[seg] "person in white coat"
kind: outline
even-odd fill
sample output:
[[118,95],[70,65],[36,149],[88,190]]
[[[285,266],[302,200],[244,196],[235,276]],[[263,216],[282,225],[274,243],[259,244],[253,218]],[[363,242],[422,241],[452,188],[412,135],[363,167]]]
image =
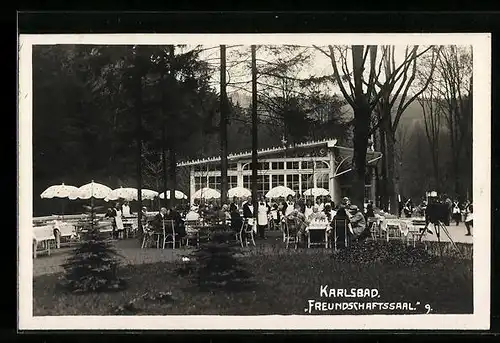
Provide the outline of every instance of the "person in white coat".
[[125,201],[122,206],[122,213],[123,217],[130,217],[131,215],[130,207],[127,201]]
[[114,219],[116,231],[116,238],[117,238],[124,234],[124,228],[122,218],[121,206],[118,202],[115,207],[115,214]]
[[265,230],[268,224],[268,216],[270,211],[270,207],[266,202],[263,196],[261,195],[260,194],[259,198],[257,210],[257,225],[258,235],[261,239],[265,239]]

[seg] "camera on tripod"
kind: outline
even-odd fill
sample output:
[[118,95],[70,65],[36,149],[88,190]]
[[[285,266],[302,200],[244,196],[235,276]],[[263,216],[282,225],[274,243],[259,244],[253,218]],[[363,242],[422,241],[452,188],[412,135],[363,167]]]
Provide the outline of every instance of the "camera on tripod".
[[432,202],[434,203],[429,203],[426,209],[426,221],[431,223],[434,224],[444,223],[447,221],[448,215],[448,206],[446,203]]

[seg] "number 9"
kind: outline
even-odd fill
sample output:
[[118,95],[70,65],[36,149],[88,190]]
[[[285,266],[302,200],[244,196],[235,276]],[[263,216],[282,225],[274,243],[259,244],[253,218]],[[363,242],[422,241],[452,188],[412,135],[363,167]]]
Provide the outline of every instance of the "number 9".
[[425,308],[427,311],[426,315],[427,313],[428,315],[431,311],[431,307],[428,303],[427,305],[426,303]]

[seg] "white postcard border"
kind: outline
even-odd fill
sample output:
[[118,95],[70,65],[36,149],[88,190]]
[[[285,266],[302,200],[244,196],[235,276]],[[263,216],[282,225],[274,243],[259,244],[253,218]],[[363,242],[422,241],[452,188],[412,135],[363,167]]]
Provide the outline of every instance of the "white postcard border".
[[[382,329],[404,329],[468,330],[489,329],[490,313],[490,206],[491,96],[491,33],[389,34],[367,33],[363,34],[97,34],[53,35],[21,35],[19,40],[20,50],[19,58],[18,175],[18,307],[18,325],[20,330],[89,329],[128,329],[139,330],[158,329],[173,330],[236,329],[289,330]],[[33,208],[32,133],[32,45],[49,45],[51,44],[101,44],[105,45],[156,44],[205,44],[209,45],[228,44],[294,44],[301,45],[354,44],[429,45],[433,44],[450,45],[473,45],[473,171],[474,227],[480,228],[474,231],[473,270],[474,315],[353,315],[327,316],[314,315],[266,316],[57,316],[33,317],[32,280],[33,276],[32,243],[31,229]]]

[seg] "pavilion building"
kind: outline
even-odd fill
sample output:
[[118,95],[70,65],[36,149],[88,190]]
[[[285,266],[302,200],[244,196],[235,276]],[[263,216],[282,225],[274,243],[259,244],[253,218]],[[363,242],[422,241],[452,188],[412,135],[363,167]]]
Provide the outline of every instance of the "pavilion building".
[[[285,186],[302,195],[308,188],[323,188],[328,190],[334,202],[338,203],[343,196],[349,196],[351,179],[351,162],[353,149],[337,145],[337,139],[328,139],[319,141],[307,142],[298,144],[258,150],[258,171],[257,186],[259,194],[264,194],[276,186]],[[187,161],[178,163],[178,167],[189,167],[189,195],[190,203],[194,202],[193,194],[204,186],[221,191],[221,160],[219,156],[204,159]],[[252,164],[251,159],[251,151],[228,155],[228,189],[238,186],[251,189]],[[365,198],[375,201],[376,174],[375,168],[382,155],[371,147],[367,151],[367,163],[365,183]]]

